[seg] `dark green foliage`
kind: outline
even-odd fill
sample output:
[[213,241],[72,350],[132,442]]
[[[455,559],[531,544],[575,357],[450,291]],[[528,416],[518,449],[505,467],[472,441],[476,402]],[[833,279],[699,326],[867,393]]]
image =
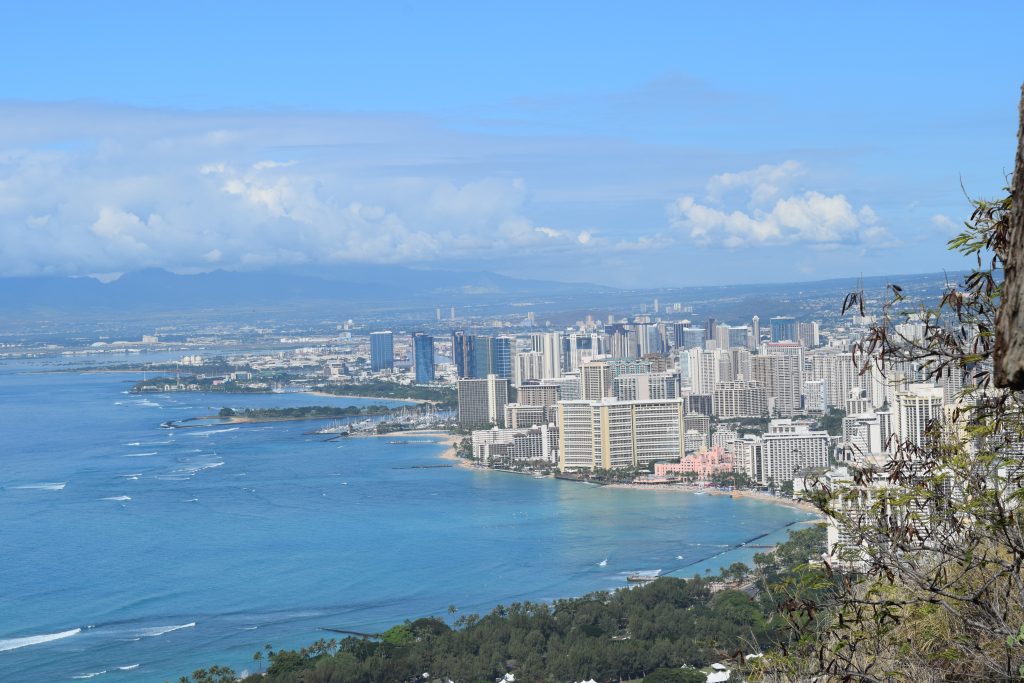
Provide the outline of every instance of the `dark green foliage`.
[[282,408],[272,408],[246,409],[242,411],[236,411],[229,409],[220,410],[220,416],[224,417],[224,410],[230,410],[230,416],[236,416],[254,419],[310,419],[353,417],[367,415],[379,415],[391,413],[391,409],[382,405],[372,405],[368,406],[347,406],[343,407],[329,406],[309,406]]
[[[703,681],[705,675],[693,669],[719,661],[737,662],[736,656],[770,648],[782,632],[777,607],[768,590],[757,600],[744,591],[726,589],[712,593],[712,579],[698,578],[688,580],[666,577],[640,587],[608,593],[597,593],[547,604],[527,602],[495,607],[488,615],[460,615],[453,629],[436,617],[398,624],[376,638],[347,637],[337,644],[321,642],[299,651],[267,651],[267,677],[257,679],[269,683],[389,683],[449,679],[458,683],[492,682],[512,671],[518,681],[540,682],[641,680],[668,683]],[[805,564],[824,550],[824,529],[816,527],[791,534],[791,538],[777,553],[758,555],[763,588],[768,577],[791,577],[809,571]],[[752,572],[739,562],[715,580],[738,580]]]
[[643,679],[643,683],[703,683],[706,679],[706,674],[694,669],[685,669],[679,668],[675,669],[665,668],[659,668]]
[[742,472],[719,472],[712,475],[709,481],[716,486],[722,487],[751,488],[755,487],[755,482],[746,474]]
[[843,410],[834,407],[830,407],[828,413],[818,419],[814,429],[827,431],[829,435],[834,436],[842,435],[842,421],[846,414]]
[[442,408],[457,408],[457,395],[454,387],[440,386],[404,385],[393,382],[381,381],[370,381],[362,383],[330,384],[315,387],[317,391],[339,395],[376,398],[407,399],[426,401],[434,404]]

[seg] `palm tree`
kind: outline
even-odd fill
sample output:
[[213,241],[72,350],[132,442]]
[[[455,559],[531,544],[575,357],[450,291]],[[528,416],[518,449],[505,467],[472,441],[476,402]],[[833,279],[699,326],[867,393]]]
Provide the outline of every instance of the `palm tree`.
[[263,656],[262,652],[258,651],[253,654],[253,659],[258,665],[261,672],[262,672],[262,664]]

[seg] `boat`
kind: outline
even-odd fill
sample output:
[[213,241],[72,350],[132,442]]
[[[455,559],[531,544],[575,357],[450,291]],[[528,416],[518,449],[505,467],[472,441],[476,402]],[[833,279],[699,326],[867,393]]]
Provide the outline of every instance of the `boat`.
[[652,581],[660,577],[662,569],[655,569],[657,570],[639,571],[633,572],[627,575],[626,579],[628,582],[641,583]]

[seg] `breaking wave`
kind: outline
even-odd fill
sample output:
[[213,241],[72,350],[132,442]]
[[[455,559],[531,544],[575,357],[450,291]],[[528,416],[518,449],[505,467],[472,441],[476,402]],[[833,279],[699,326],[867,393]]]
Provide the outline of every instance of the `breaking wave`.
[[10,651],[24,647],[45,643],[71,637],[80,633],[81,628],[76,628],[69,630],[55,633],[6,639],[0,639],[0,652]]
[[47,483],[29,484],[11,487],[12,489],[31,490],[39,490],[56,491],[63,490],[68,482],[59,482],[57,483]]
[[188,628],[193,628],[196,626],[196,622],[192,622],[180,625],[162,626],[142,629],[139,633],[142,637],[157,637],[175,631]]

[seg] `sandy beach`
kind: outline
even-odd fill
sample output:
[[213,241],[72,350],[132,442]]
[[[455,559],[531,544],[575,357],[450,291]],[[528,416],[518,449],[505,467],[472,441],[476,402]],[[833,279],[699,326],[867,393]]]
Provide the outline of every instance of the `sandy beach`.
[[708,495],[727,496],[734,498],[748,498],[796,509],[821,516],[821,512],[811,504],[801,501],[774,496],[759,491],[745,490],[738,490],[728,491],[706,488],[689,484],[618,484],[607,484],[606,487],[615,488],[696,494],[700,493]]
[[[821,512],[811,504],[801,501],[775,496],[758,491],[746,490],[727,491],[707,488],[690,484],[679,483],[663,484],[638,484],[616,483],[604,485],[609,488],[615,488],[650,491],[727,496],[735,499],[748,498],[803,511],[822,517]],[[451,461],[461,467],[478,471],[491,469],[486,467],[479,466],[473,462],[457,455],[457,446],[463,437],[438,430],[411,430],[380,434],[359,434],[350,438],[387,438],[401,440],[416,438],[421,439],[431,439],[448,447],[440,456],[444,460]]]
[[457,456],[457,446],[463,437],[438,430],[406,430],[382,434],[358,434],[349,438],[382,438],[386,437],[394,440],[423,439],[430,439],[447,447],[440,457],[445,460],[452,461],[456,466],[474,470],[487,469],[478,467],[471,461]]

